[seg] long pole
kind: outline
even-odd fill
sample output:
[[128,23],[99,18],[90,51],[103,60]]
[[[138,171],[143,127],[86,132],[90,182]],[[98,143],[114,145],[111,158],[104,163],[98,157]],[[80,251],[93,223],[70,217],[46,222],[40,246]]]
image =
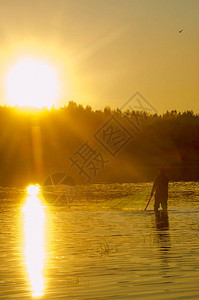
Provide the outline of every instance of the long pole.
[[149,204],[152,197],[152,194],[149,199],[145,208],[144,207],[144,212],[146,210]]

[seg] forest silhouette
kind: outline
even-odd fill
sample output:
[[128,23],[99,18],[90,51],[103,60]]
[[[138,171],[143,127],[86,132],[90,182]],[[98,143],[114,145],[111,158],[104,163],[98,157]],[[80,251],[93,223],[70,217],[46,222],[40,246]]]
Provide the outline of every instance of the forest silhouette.
[[[191,111],[179,112],[175,110],[161,115],[130,111],[122,112],[118,109],[112,109],[106,106],[103,111],[93,109],[89,106],[84,107],[71,101],[67,105],[58,109],[53,108],[49,110],[45,109],[34,112],[25,112],[21,109],[4,106],[0,106],[0,122],[1,126],[0,143],[0,186],[23,185],[33,182],[43,183],[46,177],[53,173],[64,172],[74,178],[75,182],[79,184],[104,182],[108,183],[117,182],[140,182],[153,180],[160,166],[166,166],[170,180],[179,181],[195,181],[199,179],[199,116]],[[111,118],[131,135],[131,139],[116,153],[110,153],[95,137],[95,133],[99,131]],[[90,180],[72,163],[71,157],[76,158],[78,149],[86,143],[101,154],[106,162],[103,167],[92,173],[90,168]]]

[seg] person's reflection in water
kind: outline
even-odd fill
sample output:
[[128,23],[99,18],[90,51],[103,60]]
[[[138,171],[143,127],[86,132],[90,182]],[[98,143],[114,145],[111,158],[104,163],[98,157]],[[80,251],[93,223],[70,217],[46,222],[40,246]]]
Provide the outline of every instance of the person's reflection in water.
[[158,211],[155,213],[156,223],[156,229],[159,230],[169,230],[169,223],[168,212]]
[[[160,266],[164,275],[163,274],[163,278],[167,278],[167,279],[171,277],[168,273],[169,269],[170,269],[169,264],[169,256],[168,256],[171,245],[169,227],[169,221],[168,212],[158,211],[155,214],[155,230],[156,240],[159,246],[161,263],[162,262]],[[169,282],[171,282],[170,279]]]
[[167,252],[170,248],[170,242],[169,223],[169,219],[168,214],[167,212],[157,211],[155,214],[155,222],[156,232],[158,243],[160,246],[160,250],[163,252]]

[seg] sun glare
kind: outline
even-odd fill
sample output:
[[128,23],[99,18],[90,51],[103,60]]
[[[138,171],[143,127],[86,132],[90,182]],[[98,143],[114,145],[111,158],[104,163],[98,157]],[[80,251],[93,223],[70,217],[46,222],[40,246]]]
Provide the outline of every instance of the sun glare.
[[31,185],[27,187],[27,192],[30,196],[35,195],[36,195],[40,192],[40,188],[39,185]]
[[28,271],[32,294],[33,297],[38,297],[43,295],[44,285],[43,271],[44,267],[44,259],[45,255],[44,242],[44,232],[45,214],[41,203],[38,195],[40,191],[40,187],[37,185],[32,185],[27,188],[28,197],[27,197],[25,206],[23,207],[24,217],[25,242],[25,255],[27,271]]
[[7,98],[9,105],[13,106],[26,107],[33,107],[40,108],[44,107],[51,108],[56,101],[58,97],[59,92],[59,88],[58,75],[55,69],[48,64],[42,61],[35,59],[30,59],[28,58],[19,60],[16,64],[12,66],[6,78],[6,90]]

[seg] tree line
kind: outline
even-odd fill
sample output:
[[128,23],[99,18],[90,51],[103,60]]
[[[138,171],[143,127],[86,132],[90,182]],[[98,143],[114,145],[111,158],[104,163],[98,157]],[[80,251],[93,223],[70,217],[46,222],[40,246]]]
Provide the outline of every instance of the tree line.
[[128,110],[124,112],[106,107],[102,110],[94,110],[89,106],[84,107],[71,101],[67,105],[58,109],[53,108],[50,110],[44,109],[32,112],[26,112],[20,109],[4,106],[0,107],[0,186],[15,185],[23,185],[36,182],[42,184],[49,175],[55,173],[65,173],[69,175],[79,184],[88,184],[102,182],[137,182],[153,180],[158,168],[162,166],[166,166],[170,180],[199,180],[199,116],[191,111],[179,112],[175,110],[161,114],[151,114],[141,111],[132,111]]

